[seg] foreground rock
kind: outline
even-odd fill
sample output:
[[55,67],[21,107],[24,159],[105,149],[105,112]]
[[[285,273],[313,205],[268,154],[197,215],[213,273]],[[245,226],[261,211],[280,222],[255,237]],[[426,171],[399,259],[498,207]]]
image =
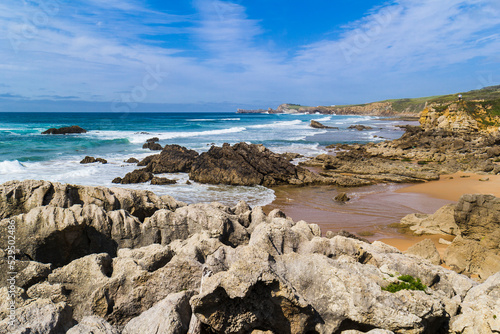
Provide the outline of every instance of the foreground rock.
[[154,178],[153,174],[144,169],[138,169],[140,170],[135,170],[126,174],[123,178],[118,177],[112,180],[112,183],[131,184],[140,183],[144,183],[150,181]]
[[408,226],[410,231],[418,235],[425,234],[448,234],[456,236],[445,251],[444,262],[458,272],[470,275],[477,275],[482,281],[500,270],[500,199],[490,195],[477,195],[463,195],[456,205],[452,204],[442,207],[435,213],[431,215],[415,214],[408,215],[401,220],[402,226]]
[[44,134],[78,134],[85,133],[88,131],[78,126],[69,126],[71,127],[51,128],[41,133]]
[[[19,275],[24,283],[14,288],[15,304],[20,321],[8,329],[8,291],[6,286],[0,287],[0,331],[18,333],[86,333],[186,333],[192,317],[200,323],[202,333],[355,333],[419,333],[474,332],[489,333],[497,329],[498,273],[481,285],[460,274],[435,265],[417,256],[410,256],[380,242],[370,243],[339,235],[322,238],[318,225],[292,220],[277,209],[266,215],[260,207],[251,208],[242,201],[232,208],[220,204],[166,205],[174,199],[155,197],[152,193],[128,190],[70,186],[39,181],[23,181],[0,185],[1,247],[7,249],[6,228],[15,220],[19,243],[19,256],[31,253]],[[384,289],[398,282],[400,275],[409,275],[422,281],[424,290],[403,290],[393,293]],[[104,246],[103,235],[117,247],[110,251]],[[83,253],[81,245],[93,245]],[[134,215],[142,212],[142,219]],[[471,233],[481,233],[471,228]]]

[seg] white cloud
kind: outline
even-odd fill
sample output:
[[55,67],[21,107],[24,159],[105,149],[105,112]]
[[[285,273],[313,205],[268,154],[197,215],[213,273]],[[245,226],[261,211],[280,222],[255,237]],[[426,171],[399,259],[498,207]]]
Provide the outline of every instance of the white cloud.
[[[402,0],[376,8],[359,20],[343,27],[340,38],[323,40],[309,45],[296,45],[300,51],[290,57],[286,50],[272,51],[261,41],[263,31],[260,21],[247,18],[246,7],[229,1],[215,0],[194,0],[197,15],[180,16],[152,10],[139,0],[117,0],[109,1],[87,0],[57,5],[48,10],[32,5],[27,7],[20,1],[6,0],[0,4],[0,37],[0,81],[10,86],[13,93],[32,97],[42,87],[64,96],[80,96],[83,100],[101,96],[103,100],[111,100],[141,84],[147,72],[146,66],[157,66],[169,74],[158,88],[149,92],[145,102],[164,102],[221,101],[250,102],[256,100],[275,102],[292,100],[299,103],[335,103],[360,99],[387,96],[387,90],[404,93],[401,83],[410,81],[407,91],[421,85],[426,79],[419,73],[443,69],[470,62],[479,57],[495,59],[500,52],[499,26],[500,6],[497,0]],[[187,41],[183,44],[176,43],[180,38]],[[443,81],[435,76],[436,85]]]

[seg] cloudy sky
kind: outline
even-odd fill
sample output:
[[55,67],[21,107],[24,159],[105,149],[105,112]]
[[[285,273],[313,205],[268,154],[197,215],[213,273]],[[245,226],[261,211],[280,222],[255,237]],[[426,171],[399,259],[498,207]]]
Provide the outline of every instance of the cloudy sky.
[[283,102],[313,105],[361,103],[392,98],[417,97],[466,91],[500,83],[500,0],[413,0],[386,1],[366,0],[353,1],[321,0],[236,0],[232,1],[208,0],[163,1],[155,0],[3,0],[0,4],[0,99],[11,103],[40,100],[109,103],[118,111],[121,106],[154,103],[229,103],[273,108]]

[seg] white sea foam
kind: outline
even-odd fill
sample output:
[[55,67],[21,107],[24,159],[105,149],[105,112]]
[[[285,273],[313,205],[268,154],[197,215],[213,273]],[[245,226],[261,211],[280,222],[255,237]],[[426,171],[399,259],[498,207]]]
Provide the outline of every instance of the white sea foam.
[[315,121],[322,122],[329,121],[331,120],[331,116],[328,116],[323,118],[317,119],[315,119]]
[[268,124],[262,124],[249,126],[248,128],[258,129],[263,128],[272,128],[287,127],[297,125],[305,124],[303,121],[299,120],[295,120],[291,121],[278,121]]
[[244,127],[232,127],[232,128],[213,130],[202,131],[194,132],[151,132],[146,134],[129,131],[89,131],[87,135],[97,137],[103,139],[118,139],[123,138],[128,139],[132,143],[143,143],[149,138],[153,137],[157,137],[161,140],[164,140],[178,138],[184,138],[206,136],[210,136],[234,133],[242,132],[247,129]]
[[15,161],[6,161],[0,162],[0,174],[5,175],[11,174],[15,174],[20,172],[24,172],[26,169],[25,165],[24,165],[20,162],[17,160],[13,160]]

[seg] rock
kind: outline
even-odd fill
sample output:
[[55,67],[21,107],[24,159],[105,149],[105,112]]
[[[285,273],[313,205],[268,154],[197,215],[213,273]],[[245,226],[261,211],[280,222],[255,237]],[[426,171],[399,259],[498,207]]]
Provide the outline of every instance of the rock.
[[291,161],[295,159],[301,158],[305,157],[304,156],[298,153],[287,152],[280,155],[284,156],[283,157],[289,161]]
[[153,179],[154,177],[153,173],[149,172],[145,169],[139,169],[128,173],[122,178],[116,177],[118,178],[113,179],[112,183],[131,184],[140,183],[144,183],[149,181]]
[[487,177],[483,177],[485,178],[480,178],[479,181],[486,182],[484,181],[488,181],[491,180]]
[[311,119],[310,126],[314,128],[325,129],[338,129],[338,127],[334,127],[326,126],[319,122]]
[[[40,282],[45,280],[52,271],[52,266],[49,264],[45,264],[33,261],[21,261],[18,259],[15,265],[15,271],[17,274],[15,277],[16,286],[22,288],[26,290],[30,287]],[[7,279],[11,277],[8,273],[13,271],[9,269],[9,263],[6,259],[0,258],[0,287],[7,286]]]
[[137,163],[135,164],[139,163],[139,160],[135,158],[132,157],[123,162],[130,163]]
[[209,151],[202,153],[194,163],[189,174],[190,179],[202,183],[240,185],[258,185],[271,186],[283,184],[288,184],[301,185],[319,182],[320,177],[302,168],[292,164],[281,156],[273,153],[263,146],[253,144],[239,143],[232,146],[225,144],[221,147],[211,147]]
[[176,184],[177,182],[176,180],[172,180],[167,178],[155,177],[153,177],[152,181],[151,179],[151,184],[154,185],[163,185]]
[[461,233],[455,221],[455,204],[450,204],[440,208],[433,214],[410,214],[401,219],[400,223],[403,225],[408,226],[413,233],[417,235],[430,234],[438,234],[457,235]]
[[342,192],[338,194],[334,199],[335,201],[340,202],[345,202],[350,201],[350,199],[345,192]]
[[429,261],[429,262],[433,264],[438,265],[442,262],[441,261],[440,255],[434,243],[431,239],[425,239],[408,248],[409,249],[404,253],[414,255]]
[[108,322],[101,318],[96,316],[86,316],[76,325],[67,331],[66,334],[90,334],[88,333],[97,334],[120,334],[120,332],[115,328],[111,326]]
[[193,296],[194,291],[186,291],[173,294],[162,300],[146,311],[139,316],[129,321],[123,330],[122,334],[158,334],[156,333],[168,334],[187,333],[191,316],[191,307],[188,300]]
[[83,160],[80,161],[81,164],[86,164],[90,163],[101,162],[103,164],[107,164],[107,160],[106,160],[102,158],[95,158],[90,156],[86,156]]
[[41,133],[44,134],[77,134],[84,133],[88,132],[84,129],[78,126],[69,126],[71,127],[51,128]]
[[146,170],[155,174],[185,172],[189,172],[194,161],[199,155],[197,152],[178,145],[165,145],[161,153],[157,155],[147,157],[139,163],[139,166],[146,166],[145,170]]
[[95,158],[90,156],[86,156],[85,158],[80,161],[80,164],[82,164],[95,163],[96,161],[96,159]]
[[153,142],[147,142],[141,147],[144,149],[148,149],[158,151],[162,150],[163,148],[160,144]]
[[446,250],[444,258],[446,264],[459,272],[467,274],[477,274],[481,279],[485,279],[497,272],[500,271],[500,199],[490,195],[485,195],[478,194],[474,195],[463,195],[456,206],[454,217],[457,225],[461,232],[461,238],[455,238],[450,246]]
[[112,260],[108,254],[93,254],[73,261],[69,264],[53,271],[49,276],[47,281],[51,284],[61,284],[68,293],[69,302],[74,308],[74,313],[73,315],[76,320],[81,320],[86,316],[92,315],[92,296],[94,291],[108,282],[113,271]]
[[153,137],[146,140],[147,143],[152,143],[159,142],[160,139],[157,137]]
[[451,319],[450,328],[450,333],[461,333],[465,334],[486,333],[493,333],[500,332],[500,279],[500,272],[489,277],[484,283],[473,288],[468,292],[461,306],[461,310],[460,314]]
[[74,323],[72,317],[72,310],[70,306],[63,302],[58,303],[54,303],[47,299],[37,299],[26,305],[16,309],[15,315],[14,326],[9,325],[9,317],[0,321],[0,333],[22,333],[45,334],[54,334],[65,333]]
[[138,218],[143,221],[145,217],[150,217],[156,210],[163,209],[168,209],[175,210],[175,208],[182,205],[174,200],[168,203],[162,201],[160,197],[149,191],[133,190],[118,188],[110,188],[72,185],[53,182],[43,181],[25,180],[27,181],[11,181],[0,185],[0,219],[24,213],[28,213],[31,209],[41,206],[48,206],[65,208],[69,208],[76,204],[84,206],[87,204],[94,204],[106,211],[118,210],[122,209],[127,211]]
[[341,230],[336,232],[332,231],[327,231],[325,237],[329,239],[331,239],[335,237],[336,236],[340,236],[348,238],[351,238],[368,243],[370,243],[371,242],[364,238],[362,238],[354,234],[344,230]]
[[368,130],[374,129],[373,128],[369,126],[362,125],[356,124],[358,125],[352,125],[347,128],[350,129],[355,129],[359,131]]
[[444,238],[439,238],[439,243],[445,245],[451,245],[452,243],[453,242],[443,239]]

